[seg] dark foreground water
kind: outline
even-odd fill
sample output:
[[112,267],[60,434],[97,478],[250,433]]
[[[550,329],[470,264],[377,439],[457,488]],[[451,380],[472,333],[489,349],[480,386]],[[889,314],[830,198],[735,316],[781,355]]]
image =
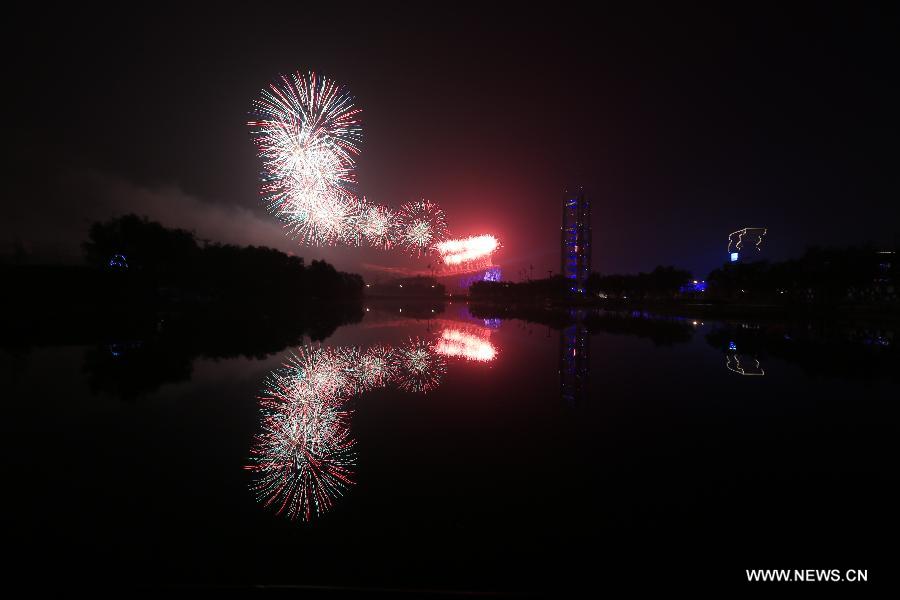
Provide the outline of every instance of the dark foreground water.
[[641,314],[595,317],[561,329],[520,321],[472,317],[465,305],[416,312],[371,309],[360,323],[341,327],[326,341],[261,357],[187,358],[148,339],[106,340],[88,345],[15,347],[2,349],[4,464],[3,511],[8,552],[6,581],[38,585],[88,581],[98,584],[274,584],[372,589],[529,591],[622,583],[743,583],[745,568],[869,568],[871,581],[897,534],[898,399],[897,340],[890,328],[653,319]]

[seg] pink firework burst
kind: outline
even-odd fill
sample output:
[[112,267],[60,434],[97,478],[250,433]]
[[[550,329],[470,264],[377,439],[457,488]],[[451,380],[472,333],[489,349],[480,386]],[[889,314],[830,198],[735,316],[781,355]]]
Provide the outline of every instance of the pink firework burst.
[[399,241],[408,252],[416,254],[420,256],[431,251],[446,238],[448,229],[444,213],[436,203],[424,199],[419,201],[404,203],[399,212]]

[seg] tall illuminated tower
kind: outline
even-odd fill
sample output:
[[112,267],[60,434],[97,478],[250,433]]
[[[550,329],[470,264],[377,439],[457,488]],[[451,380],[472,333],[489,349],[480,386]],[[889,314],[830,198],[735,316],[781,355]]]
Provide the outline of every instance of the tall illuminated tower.
[[573,193],[567,192],[564,198],[561,232],[561,272],[563,276],[571,281],[570,290],[583,293],[584,283],[591,271],[591,242],[592,234],[590,201],[586,198],[583,188],[579,188]]

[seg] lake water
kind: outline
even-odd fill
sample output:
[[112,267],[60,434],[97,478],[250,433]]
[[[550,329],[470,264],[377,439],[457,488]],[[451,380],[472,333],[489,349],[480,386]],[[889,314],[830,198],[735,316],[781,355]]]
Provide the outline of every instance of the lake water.
[[11,578],[35,569],[53,582],[82,580],[147,584],[272,584],[392,590],[529,590],[684,577],[705,581],[739,582],[746,568],[874,568],[881,542],[893,543],[897,529],[898,383],[896,339],[891,329],[658,318],[641,313],[607,316],[558,329],[514,319],[475,317],[463,303],[429,310],[370,309],[359,323],[343,326],[325,340],[261,357],[182,358],[141,338],[87,344],[3,348],[6,536],[18,553],[8,565]]

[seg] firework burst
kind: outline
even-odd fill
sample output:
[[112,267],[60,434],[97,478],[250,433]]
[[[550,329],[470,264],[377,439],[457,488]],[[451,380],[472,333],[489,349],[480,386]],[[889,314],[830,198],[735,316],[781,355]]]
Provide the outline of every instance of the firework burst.
[[444,214],[438,205],[428,200],[407,203],[402,206],[399,213],[399,241],[411,253],[421,255],[427,253],[446,238],[447,232],[447,226]]
[[[298,72],[271,83],[252,104],[252,119],[248,122],[262,162],[261,191],[267,208],[283,225],[287,235],[309,245],[361,245],[364,240],[369,246],[386,250],[399,246],[409,253],[420,256],[434,251],[447,238],[447,223],[443,212],[435,203],[425,200],[404,204],[397,213],[386,206],[372,203],[356,195],[355,164],[362,140],[361,112],[345,87],[312,72],[305,74]],[[490,236],[462,240],[470,244],[461,257],[458,250],[450,254],[440,251],[446,265],[452,267],[479,258],[489,257],[491,249],[485,249],[484,240]]]
[[249,122],[267,175],[273,178],[302,182],[304,187],[322,190],[344,190],[355,182],[354,171],[355,160],[362,138],[362,128],[358,117],[361,110],[354,107],[353,98],[346,89],[329,79],[310,73],[304,75],[298,72],[290,76],[282,76],[280,83],[271,84],[253,104],[253,111],[257,119]]
[[383,205],[372,204],[364,205],[362,211],[362,217],[360,225],[361,235],[370,246],[387,250],[392,248],[396,242],[399,227],[398,218],[395,212]]
[[269,86],[253,104],[254,119],[249,122],[263,167],[263,193],[269,210],[284,222],[289,234],[315,244],[331,244],[342,241],[348,211],[352,209],[352,190],[355,183],[354,167],[362,137],[362,130],[359,118],[360,110],[354,107],[352,96],[335,82],[312,73],[294,73]]

